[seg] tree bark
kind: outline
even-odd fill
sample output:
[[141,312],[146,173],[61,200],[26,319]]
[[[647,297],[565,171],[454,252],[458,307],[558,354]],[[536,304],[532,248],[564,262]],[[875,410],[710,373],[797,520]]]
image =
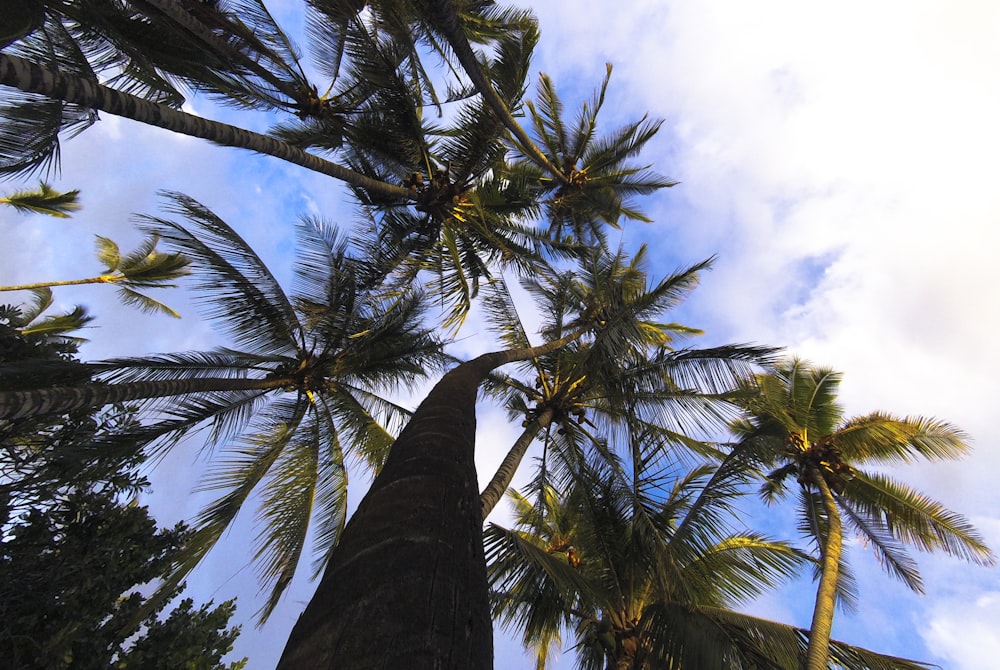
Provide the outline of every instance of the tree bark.
[[518,467],[534,438],[551,423],[553,412],[551,408],[546,408],[544,412],[529,424],[513,445],[506,455],[489,484],[483,490],[480,497],[483,520],[487,518],[509,487]]
[[408,189],[376,180],[264,135],[226,124],[202,118],[139,98],[101,85],[96,82],[79,77],[63,75],[43,66],[9,54],[0,53],[0,83],[14,87],[26,92],[36,93],[179,133],[208,140],[220,145],[245,149],[282,159],[316,172],[328,175],[383,197],[408,201],[413,200],[413,193]]
[[834,615],[840,556],[842,551],[842,521],[833,495],[818,466],[811,465],[813,478],[817,483],[828,519],[828,533],[822,544],[822,559],[821,572],[810,630],[806,664],[807,670],[828,670],[829,650]]
[[291,379],[228,378],[194,378],[175,380],[164,380],[110,384],[89,384],[77,386],[43,388],[38,390],[0,392],[0,419],[12,419],[49,414],[59,414],[81,408],[98,408],[108,404],[203,392],[239,390],[264,390],[286,386],[296,382]]
[[389,668],[416,670],[484,670],[492,667],[492,631],[482,534],[482,518],[475,464],[475,406],[479,386],[490,371],[506,363],[529,359],[556,349],[578,337],[580,333],[536,347],[490,353],[464,363],[447,373],[429,393],[391,448],[388,459],[345,528],[312,599],[293,628],[277,670],[369,670]]

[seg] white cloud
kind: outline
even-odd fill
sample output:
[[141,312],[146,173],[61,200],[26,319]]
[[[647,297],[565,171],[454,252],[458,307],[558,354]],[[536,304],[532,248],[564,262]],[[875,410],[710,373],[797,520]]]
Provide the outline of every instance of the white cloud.
[[940,603],[931,610],[927,627],[921,634],[928,648],[934,650],[936,655],[953,670],[977,670],[993,667],[1000,656],[1000,634],[995,623],[1000,619],[1000,591],[991,591],[971,600],[953,600]]

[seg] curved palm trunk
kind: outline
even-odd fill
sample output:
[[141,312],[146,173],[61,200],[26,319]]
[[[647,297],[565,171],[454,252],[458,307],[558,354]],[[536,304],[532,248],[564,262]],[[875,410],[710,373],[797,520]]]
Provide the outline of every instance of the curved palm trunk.
[[376,180],[264,135],[226,124],[201,118],[118,91],[80,77],[63,75],[43,66],[9,54],[0,53],[0,83],[28,92],[40,94],[194,137],[205,139],[220,145],[245,149],[272,156],[333,177],[386,198],[408,201],[413,200],[413,193],[405,188]]
[[816,466],[811,466],[813,476],[818,485],[828,520],[828,533],[822,547],[822,561],[821,572],[810,630],[806,666],[807,670],[828,670],[829,649],[835,608],[836,591],[839,572],[839,564],[842,548],[842,522],[832,492]]
[[556,180],[563,184],[567,183],[567,178],[540,150],[513,116],[508,107],[481,69],[479,62],[467,38],[460,28],[458,16],[452,0],[431,0],[428,4],[438,27],[446,37],[456,56],[476,88],[504,126],[509,130],[518,141],[526,154],[540,166],[549,171]]
[[565,345],[573,336],[537,347],[484,354],[449,371],[429,393],[393,445],[387,461],[344,530],[311,601],[293,628],[278,666],[279,670],[349,670],[399,668],[418,670],[478,670],[492,667],[492,632],[482,534],[482,517],[474,459],[477,391],[489,371],[510,362],[529,359]]
[[164,380],[110,384],[90,384],[78,386],[54,387],[25,391],[0,392],[0,419],[16,419],[31,416],[62,413],[83,408],[97,408],[108,404],[195,393],[238,390],[266,390],[295,384],[295,379],[203,378]]
[[483,490],[480,497],[483,520],[490,514],[510,485],[514,475],[528,448],[538,433],[548,427],[551,423],[554,412],[551,408],[546,408],[544,412],[529,424],[515,442],[506,455],[489,484]]

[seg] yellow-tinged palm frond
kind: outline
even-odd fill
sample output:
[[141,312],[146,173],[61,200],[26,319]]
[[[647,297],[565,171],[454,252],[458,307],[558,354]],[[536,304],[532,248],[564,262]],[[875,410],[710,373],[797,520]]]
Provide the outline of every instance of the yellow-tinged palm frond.
[[0,291],[31,290],[60,286],[87,284],[108,284],[116,286],[120,297],[124,304],[133,305],[146,312],[161,312],[177,318],[181,317],[176,311],[161,302],[139,292],[134,288],[166,288],[175,287],[174,281],[188,274],[190,270],[190,261],[182,253],[163,253],[155,250],[159,239],[155,234],[146,238],[135,251],[123,257],[117,244],[108,238],[97,235],[97,256],[106,269],[106,273],[93,277],[79,279],[42,282],[0,287]]
[[882,463],[891,464],[910,463],[922,458],[928,460],[953,460],[967,454],[970,450],[967,434],[949,423],[930,418],[918,417],[897,417],[885,412],[874,412],[868,415],[846,420],[835,432],[832,438],[846,460],[859,463]]
[[938,460],[964,455],[968,448],[962,432],[948,423],[920,417],[898,418],[883,411],[845,420],[837,395],[841,374],[797,358],[777,364],[771,372],[758,377],[757,393],[744,401],[748,419],[733,427],[740,440],[733,451],[752,450],[763,465],[771,469],[760,492],[771,503],[785,494],[793,475],[797,483],[799,531],[816,545],[820,575],[808,652],[810,669],[817,667],[831,657],[829,637],[837,598],[842,605],[850,605],[853,590],[844,555],[841,526],[844,519],[873,549],[885,569],[917,592],[923,588],[916,562],[905,552],[907,543],[925,551],[939,550],[982,565],[992,565],[996,560],[973,527],[962,517],[890,478],[861,470],[868,463],[908,463],[919,459]]
[[80,209],[79,196],[79,190],[73,190],[65,192],[58,192],[45,182],[41,182],[38,188],[34,190],[21,190],[0,198],[0,204],[5,204],[22,213],[37,213],[60,218],[67,218],[74,212]]
[[69,312],[62,314],[41,316],[53,305],[53,298],[51,289],[44,287],[31,290],[32,296],[31,305],[20,308],[20,318],[10,324],[23,335],[42,335],[46,337],[59,337],[74,341],[81,342],[86,340],[77,336],[70,336],[69,333],[84,328],[94,317],[89,315],[85,307],[81,306],[76,306]]
[[569,487],[559,492],[543,484],[533,488],[537,501],[516,494],[517,530],[506,531],[492,524],[486,533],[491,582],[495,590],[494,610],[505,627],[521,629],[525,644],[540,647],[540,659],[545,660],[548,643],[572,623],[576,623],[578,660],[582,667],[602,668],[620,659],[615,641],[634,635],[643,667],[667,668],[675,657],[664,649],[679,644],[688,650],[684,667],[731,667],[724,665],[690,665],[688,661],[726,649],[727,658],[766,661],[765,667],[775,663],[780,650],[764,648],[748,635],[741,637],[727,632],[728,640],[722,648],[706,637],[704,625],[692,631],[684,622],[675,622],[665,631],[662,611],[684,612],[687,623],[695,617],[707,624],[711,621],[702,609],[754,596],[769,587],[803,563],[803,556],[786,545],[754,534],[734,534],[715,508],[725,511],[746,476],[734,461],[722,476],[707,466],[680,475],[649,460],[633,461],[635,455],[616,467],[597,457],[581,465]]

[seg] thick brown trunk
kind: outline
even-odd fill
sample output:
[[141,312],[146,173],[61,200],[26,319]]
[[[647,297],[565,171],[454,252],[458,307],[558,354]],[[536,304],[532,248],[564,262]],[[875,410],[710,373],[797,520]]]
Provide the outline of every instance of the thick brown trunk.
[[8,54],[0,53],[0,83],[26,91],[73,103],[172,131],[208,140],[221,145],[245,149],[276,157],[319,173],[326,174],[383,197],[405,201],[413,199],[412,191],[376,180],[264,135],[233,126],[199,117],[100,85],[96,82],[74,76],[65,76],[43,66]]
[[828,670],[829,648],[834,615],[840,556],[842,549],[842,525],[840,515],[831,491],[817,466],[811,466],[813,477],[817,482],[828,519],[828,536],[822,540],[822,559],[821,572],[810,630],[806,666],[807,670]]
[[178,380],[165,380],[111,384],[92,384],[63,387],[52,387],[27,391],[0,392],[0,419],[12,419],[49,414],[58,414],[82,408],[97,408],[110,404],[201,392],[279,388],[295,380],[232,378],[194,378]]
[[578,337],[579,333],[538,347],[485,354],[448,372],[425,398],[392,447],[388,459],[346,527],[312,599],[294,627],[278,665],[278,670],[351,670],[397,668],[412,670],[480,670],[492,667],[492,633],[482,535],[482,518],[475,464],[475,407],[478,388],[489,371],[503,364],[547,353]]
[[348,524],[312,600],[291,633],[278,668],[302,670],[400,668],[419,670],[474,670],[492,667],[492,635],[482,538],[482,521],[474,462],[476,394],[487,369],[473,361],[450,371],[431,391],[394,444],[388,460]]

